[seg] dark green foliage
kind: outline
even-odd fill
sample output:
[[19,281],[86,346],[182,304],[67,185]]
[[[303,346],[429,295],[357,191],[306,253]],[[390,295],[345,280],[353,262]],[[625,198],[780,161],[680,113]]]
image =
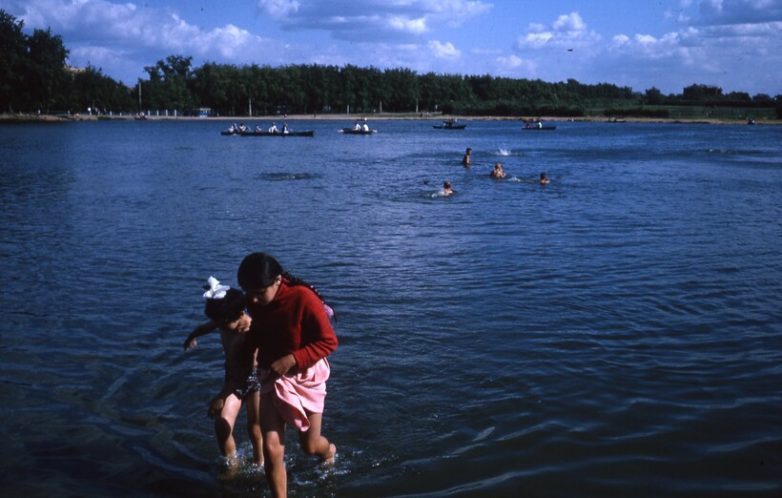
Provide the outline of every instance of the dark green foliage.
[[17,20],[0,8],[0,111],[13,111],[17,93],[22,87],[22,77],[26,58],[27,46],[26,38],[22,31],[23,21]]
[[50,30],[34,30],[32,35],[26,36],[22,31],[23,23],[0,8],[0,111],[56,113],[68,111],[80,112],[89,107],[98,107],[103,111],[115,110],[119,112],[130,110],[132,103],[128,88],[101,74],[99,69],[89,67],[84,70],[69,69],[66,64],[68,53],[60,36],[52,34]]

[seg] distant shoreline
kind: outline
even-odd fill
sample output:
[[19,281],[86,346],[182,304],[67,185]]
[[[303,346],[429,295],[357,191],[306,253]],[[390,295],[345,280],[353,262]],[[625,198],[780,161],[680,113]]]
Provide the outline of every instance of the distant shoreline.
[[[456,116],[437,114],[417,113],[373,113],[369,114],[305,114],[254,116],[205,117],[185,116],[146,116],[145,121],[193,121],[228,122],[276,122],[310,120],[341,121],[350,122],[365,118],[373,120],[406,120],[441,121],[445,119],[454,118],[463,122],[492,120],[503,121],[521,121],[527,119],[538,119],[551,122],[625,123],[697,124],[746,124],[746,120],[735,119],[691,118],[662,118],[624,117],[619,119],[602,116],[584,117],[533,116]],[[1,113],[0,123],[54,123],[113,120],[136,120],[135,115],[97,115],[74,114],[69,116],[41,114]],[[782,125],[782,120],[762,120],[756,120],[756,125]]]

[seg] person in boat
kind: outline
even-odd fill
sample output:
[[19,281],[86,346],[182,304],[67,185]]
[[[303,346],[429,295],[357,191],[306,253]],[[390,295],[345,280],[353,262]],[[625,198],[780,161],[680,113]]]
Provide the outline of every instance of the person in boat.
[[455,192],[452,188],[452,184],[448,181],[444,181],[440,194],[443,196],[450,196],[454,194]]
[[364,132],[369,132],[370,130],[369,125],[368,127],[367,119],[365,118],[363,118],[363,123],[361,126],[361,130]]
[[279,131],[275,122],[273,122],[271,126],[268,128],[268,132],[271,133],[278,133]]
[[235,124],[231,124],[228,129],[227,131],[232,134],[236,133],[238,130]]
[[285,434],[287,425],[297,430],[301,448],[306,454],[319,456],[323,463],[330,464],[336,458],[337,447],[321,434],[327,381],[330,375],[330,367],[327,357],[338,347],[338,339],[331,325],[328,309],[316,290],[305,282],[285,272],[278,261],[267,253],[257,252],[244,257],[238,269],[238,280],[247,297],[247,307],[253,319],[248,339],[250,351],[257,351],[259,377],[261,385],[260,408],[265,474],[272,496],[287,496],[287,473],[285,465]]
[[219,329],[225,360],[224,365],[225,369],[223,386],[220,392],[209,404],[208,415],[214,419],[214,430],[220,452],[231,467],[236,466],[237,446],[234,437],[234,427],[243,403],[246,405],[247,426],[253,450],[253,464],[263,465],[262,436],[260,422],[260,385],[256,373],[256,357],[248,354],[245,348],[245,344],[251,325],[251,319],[245,310],[246,302],[244,294],[239,290],[223,285],[214,277],[210,277],[207,282],[203,296],[205,300],[204,313],[209,320],[195,328],[184,341],[184,347],[186,351],[194,348],[198,345],[197,338]]
[[263,131],[260,125],[256,125],[255,130],[255,132],[261,132]]
[[247,128],[245,124],[243,123],[242,122],[239,126],[239,132],[243,132],[247,131]]
[[496,162],[490,176],[495,179],[503,179],[507,176],[504,170],[502,163]]
[[463,157],[462,162],[463,166],[467,167],[471,166],[472,158],[472,149],[468,146]]
[[545,185],[550,183],[550,181],[545,172],[541,172],[540,175],[539,182],[541,185]]
[[286,134],[290,132],[290,130],[286,121],[285,123],[284,121],[282,130],[283,134]]
[[356,121],[353,127],[353,130],[356,131],[361,131],[361,123],[357,121]]

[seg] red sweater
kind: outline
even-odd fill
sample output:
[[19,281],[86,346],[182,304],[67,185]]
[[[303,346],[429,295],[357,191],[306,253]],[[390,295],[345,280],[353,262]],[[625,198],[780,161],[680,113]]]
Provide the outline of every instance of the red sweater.
[[251,347],[258,347],[258,364],[260,368],[269,368],[274,361],[288,354],[293,354],[299,370],[305,370],[321,359],[327,356],[337,348],[338,342],[321,300],[312,290],[303,285],[288,286],[283,280],[272,302],[264,307],[251,307],[252,323],[248,338]]

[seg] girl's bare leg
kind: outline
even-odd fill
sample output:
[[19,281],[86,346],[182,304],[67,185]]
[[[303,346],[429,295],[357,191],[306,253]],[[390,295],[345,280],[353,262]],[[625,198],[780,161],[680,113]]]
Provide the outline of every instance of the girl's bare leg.
[[215,419],[215,432],[219,448],[223,456],[232,457],[236,455],[236,445],[233,436],[233,428],[242,403],[234,394],[230,394],[225,398],[224,405],[220,413]]
[[316,413],[306,412],[310,423],[310,427],[308,431],[299,433],[301,447],[304,452],[311,455],[318,455],[324,463],[333,463],[336,453],[336,446],[321,434],[322,424],[322,413]]
[[274,405],[275,395],[271,393],[266,395],[262,395],[260,401],[260,417],[263,436],[263,451],[265,475],[273,497],[278,498],[287,498],[287,476],[284,459],[285,441],[285,421],[279,414]]
[[260,393],[256,390],[246,398],[248,434],[249,434],[253,449],[253,462],[258,465],[263,465],[264,460],[263,455],[263,448],[262,444],[263,440],[260,422]]

